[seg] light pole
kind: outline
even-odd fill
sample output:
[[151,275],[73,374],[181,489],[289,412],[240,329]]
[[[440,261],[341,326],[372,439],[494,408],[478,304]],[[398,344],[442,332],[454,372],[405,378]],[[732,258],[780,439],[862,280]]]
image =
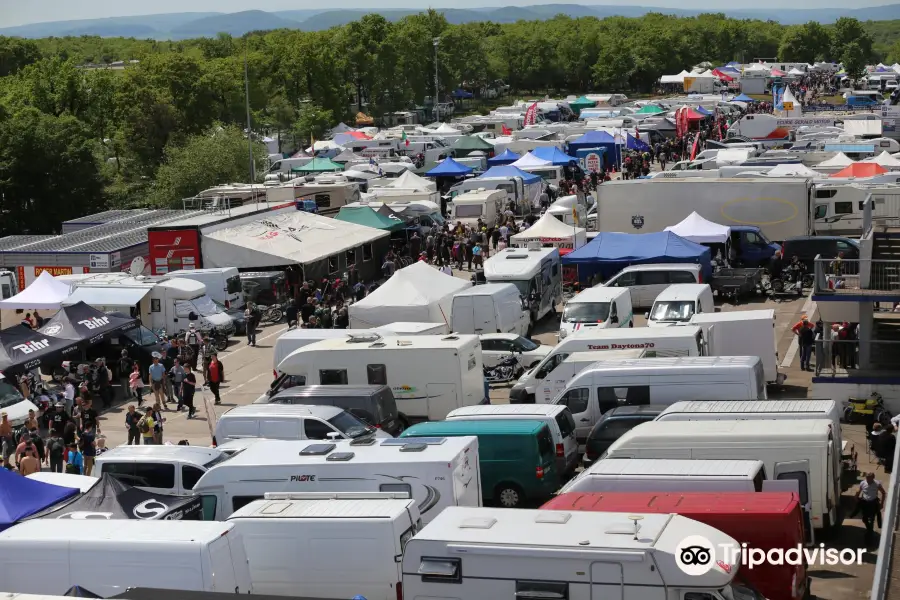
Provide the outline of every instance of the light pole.
[[247,122],[248,149],[250,184],[254,183],[255,179],[252,143],[251,118],[249,98],[249,88],[248,65],[247,49],[249,38],[245,38],[244,68],[245,84],[245,98]]
[[438,66],[438,48],[440,41],[440,37],[435,37],[433,40],[433,45],[435,50],[434,61],[435,66],[434,83],[434,88],[435,92],[434,99],[434,109],[435,121],[439,121],[439,116],[438,95],[439,91]]

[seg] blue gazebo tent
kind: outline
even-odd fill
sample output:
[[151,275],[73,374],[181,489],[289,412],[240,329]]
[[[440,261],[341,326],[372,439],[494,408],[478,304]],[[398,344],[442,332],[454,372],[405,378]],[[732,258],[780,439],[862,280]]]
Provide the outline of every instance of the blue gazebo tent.
[[46,483],[25,477],[7,470],[0,468],[0,531],[7,529],[20,520],[42,511],[62,501],[80,494],[80,489],[59,486]]
[[521,156],[508,149],[506,149],[503,153],[494,157],[488,159],[487,162],[488,166],[492,166],[507,165],[512,163],[521,158]]
[[755,102],[757,101],[743,93],[742,93],[731,100],[735,101],[740,102],[745,102],[750,103]]
[[524,171],[516,167],[509,165],[492,167],[477,178],[501,178],[518,177],[522,178],[525,184],[537,183],[541,180],[540,176]]
[[577,266],[579,281],[586,282],[598,273],[604,281],[629,265],[661,263],[695,263],[701,265],[705,282],[711,274],[711,253],[708,247],[687,240],[671,232],[662,232],[634,234],[608,232],[600,233],[588,244],[562,257],[562,264]]
[[591,131],[568,143],[568,147],[569,153],[584,148],[605,148],[608,154],[614,155],[616,150],[614,137],[605,131]]
[[567,165],[571,162],[577,162],[576,158],[568,155],[563,152],[556,146],[543,146],[532,149],[531,153],[535,156],[544,160],[550,161],[554,166],[563,166]]
[[457,162],[449,157],[424,174],[428,177],[459,177],[467,175],[473,172],[473,169]]
[[701,106],[697,106],[696,111],[701,114],[705,116],[709,116],[713,114],[713,113]]

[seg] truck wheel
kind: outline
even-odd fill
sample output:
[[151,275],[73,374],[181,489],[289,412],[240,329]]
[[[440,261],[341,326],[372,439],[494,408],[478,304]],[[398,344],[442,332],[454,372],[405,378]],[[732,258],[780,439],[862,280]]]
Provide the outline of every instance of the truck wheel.
[[509,483],[500,483],[495,490],[495,498],[498,504],[504,508],[516,508],[522,505],[525,499],[524,494],[517,485]]

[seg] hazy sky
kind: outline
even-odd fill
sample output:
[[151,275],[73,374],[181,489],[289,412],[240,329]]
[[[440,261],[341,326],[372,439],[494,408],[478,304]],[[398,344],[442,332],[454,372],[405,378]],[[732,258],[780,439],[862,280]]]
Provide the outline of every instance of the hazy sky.
[[[37,22],[179,12],[235,12],[244,10],[259,9],[269,11],[299,9],[320,8],[322,3],[311,0],[269,0],[263,4],[249,0],[156,0],[149,2],[138,0],[0,0],[0,27],[5,27]],[[329,9],[352,8],[378,8],[446,7],[467,8],[488,6],[521,5],[509,0],[415,0],[411,2],[402,0],[383,0],[375,4],[365,0],[341,0],[329,4]],[[721,2],[714,0],[627,0],[603,1],[563,0],[567,3],[636,5],[694,9],[722,9]],[[845,0],[794,0],[789,7],[793,9],[812,9],[820,7],[837,8],[848,6]],[[786,5],[782,0],[746,0],[733,4],[729,4],[729,8],[778,8]],[[854,4],[853,8],[889,4],[886,0],[862,1]],[[528,0],[525,4],[551,3],[556,0]]]

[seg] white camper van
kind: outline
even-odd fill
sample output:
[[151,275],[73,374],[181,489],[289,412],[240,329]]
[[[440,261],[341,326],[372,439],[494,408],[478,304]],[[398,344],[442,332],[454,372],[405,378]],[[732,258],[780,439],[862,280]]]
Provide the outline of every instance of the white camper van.
[[484,272],[486,280],[491,283],[512,283],[516,286],[529,307],[532,323],[536,323],[547,314],[556,310],[556,306],[562,302],[562,272],[558,248],[546,248],[535,246],[527,248],[508,248],[493,255],[484,262]]
[[633,327],[633,310],[629,288],[619,288],[596,286],[582,291],[567,301],[563,310],[558,336],[562,340],[574,332],[593,328],[598,329],[628,327]]
[[530,314],[523,309],[523,301],[518,288],[511,283],[490,283],[485,285],[472,286],[453,295],[451,313],[451,329],[457,333],[480,335],[488,333],[512,333],[525,336],[530,326]]
[[831,421],[823,419],[800,420],[668,421],[655,421],[642,423],[624,434],[610,446],[601,459],[635,458],[666,459],[761,460],[765,465],[767,473],[772,479],[798,481],[800,502],[805,508],[811,529],[830,528],[839,526],[840,482],[841,469],[840,458]]
[[345,340],[337,339],[321,341],[296,350],[280,363],[278,370],[288,375],[304,376],[307,385],[387,385],[391,387],[399,410],[413,423],[425,420],[442,420],[452,409],[486,402],[480,339],[475,335],[421,336],[381,336],[375,333],[364,335],[352,336]]
[[689,325],[701,327],[708,344],[708,354],[712,356],[758,356],[762,362],[765,382],[780,385],[785,381],[785,374],[778,372],[778,358],[775,322],[775,311],[771,309],[747,311],[733,311],[717,313],[711,312],[700,313],[692,316]]
[[559,493],[576,492],[758,492],[763,492],[766,473],[764,464],[758,460],[736,460],[630,459],[598,460],[561,489]]
[[583,370],[599,361],[623,359],[638,359],[643,357],[647,351],[638,349],[631,350],[573,352],[554,369],[547,374],[538,387],[535,400],[537,404],[548,404],[563,391],[572,379]]
[[320,442],[261,440],[211,470],[200,479],[194,488],[195,493],[202,496],[205,520],[223,520],[242,507],[270,492],[406,492],[415,500],[423,520],[427,522],[448,506],[481,506],[482,499],[477,437],[452,437],[421,440],[413,438],[376,440],[369,438],[364,440]]
[[[176,590],[247,594],[252,592],[251,578],[242,541],[232,524],[191,521],[170,522],[131,520],[36,519],[20,523],[0,533],[0,577],[4,590],[35,594],[64,594],[76,584],[104,597],[119,595],[142,581],[156,588]],[[35,561],[39,557],[39,572],[35,571]]]
[[655,328],[637,327],[639,328],[589,329],[573,333],[554,347],[552,351],[539,364],[522,375],[510,391],[510,401],[516,403],[533,403],[542,380],[557,367],[573,352],[631,350],[645,350],[644,357],[669,356],[700,356],[705,354],[705,345],[700,327]]
[[178,277],[198,281],[206,285],[207,294],[212,299],[222,304],[227,308],[240,309],[244,307],[244,297],[242,285],[238,270],[234,267],[225,267],[221,268],[213,268],[171,271],[167,274],[172,277]]
[[309,440],[354,439],[370,436],[379,437],[391,437],[390,435],[364,422],[352,414],[336,406],[288,404],[255,404],[233,407],[217,418],[215,432],[213,439],[214,444],[238,439],[255,438],[290,440]]
[[486,508],[482,509],[448,508],[408,542],[403,557],[403,592],[406,599],[445,598],[449,596],[471,600],[496,600],[500,598],[525,598],[583,600],[604,598],[650,600],[675,600],[701,598],[711,600],[762,599],[756,592],[732,590],[732,582],[740,565],[717,561],[704,575],[687,574],[679,567],[680,543],[690,536],[698,536],[710,541],[716,547],[738,544],[734,539],[709,526],[678,515],[662,514],[629,515],[621,513]]
[[475,226],[480,219],[483,224],[489,228],[498,225],[502,218],[506,196],[506,191],[494,189],[489,190],[479,188],[454,196],[450,218],[454,224],[458,222],[468,225]]
[[272,493],[234,512],[227,520],[241,536],[246,550],[254,593],[294,597],[299,589],[307,597],[345,600],[361,593],[369,600],[396,600],[401,593],[401,567],[396,557],[402,556],[404,547],[422,524],[415,501],[405,493],[292,493],[288,494]]
[[694,315],[714,313],[715,309],[713,294],[711,288],[708,284],[673,284],[664,289],[656,298],[651,309],[646,315],[648,327],[665,327],[689,322]]

